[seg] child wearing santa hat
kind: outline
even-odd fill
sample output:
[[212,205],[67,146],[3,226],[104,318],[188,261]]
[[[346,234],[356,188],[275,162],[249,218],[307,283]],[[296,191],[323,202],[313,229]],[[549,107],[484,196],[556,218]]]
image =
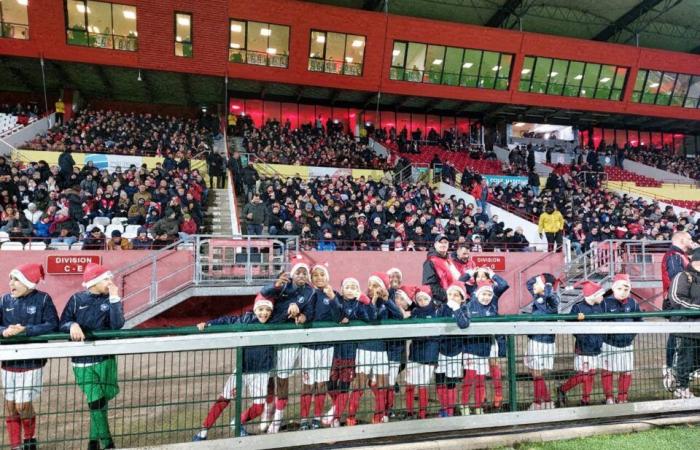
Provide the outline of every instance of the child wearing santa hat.
[[[486,396],[485,379],[490,372],[490,363],[489,358],[492,353],[492,347],[496,345],[494,336],[465,336],[463,343],[463,352],[465,371],[463,383],[461,415],[470,415],[469,400],[473,386],[474,393],[473,414],[483,414],[483,405]],[[470,317],[493,317],[498,315],[497,307],[494,301],[494,287],[490,281],[483,280],[476,283],[473,295],[474,299],[469,302],[467,306]],[[494,397],[498,394],[494,391]]]
[[[83,274],[83,285],[86,290],[73,294],[62,313],[60,321],[60,331],[69,332],[72,341],[85,341],[85,332],[121,329],[125,323],[123,307],[117,286],[113,283],[112,274],[106,267],[89,262]],[[116,358],[112,355],[72,357],[73,370],[77,383],[86,396],[91,419],[89,449],[114,448],[107,418],[107,403],[119,393]]]
[[[0,297],[0,333],[3,338],[9,338],[15,336],[37,336],[58,330],[58,316],[52,299],[47,293],[36,290],[37,285],[44,277],[43,267],[39,264],[23,264],[12,270],[9,275],[9,292]],[[19,448],[24,444],[24,449],[35,449],[37,444],[35,436],[36,420],[32,402],[39,397],[42,389],[42,372],[47,360],[34,360],[2,361],[1,375],[5,399],[6,427],[9,437],[9,444],[12,449]]]
[[[332,426],[338,428],[347,404],[348,412],[346,423],[347,427],[357,425],[356,414],[359,408],[361,396],[366,385],[360,386],[353,384],[353,389],[350,394],[351,384],[355,379],[355,364],[358,344],[354,342],[343,342],[334,345],[334,356],[328,390],[334,405],[327,415],[333,415]],[[359,281],[354,278],[347,278],[342,281],[341,288],[341,303],[342,307],[340,324],[345,324],[355,321],[371,322],[376,320],[376,307],[368,297],[361,292]]]
[[[321,427],[327,384],[329,382],[334,352],[333,344],[325,342],[326,343],[301,345],[302,386],[300,407],[301,417],[300,430],[317,429]],[[341,295],[334,291],[330,283],[330,278],[328,267],[324,264],[315,264],[311,271],[311,279],[314,290],[312,299],[313,315],[306,318],[308,322],[339,322],[342,306],[339,299]],[[314,419],[309,423],[308,419],[310,412],[312,400],[314,405]],[[327,424],[332,418],[332,414],[325,418]]]
[[[603,339],[601,350],[601,380],[607,404],[615,404],[613,389],[613,373],[618,373],[618,386],[617,403],[626,403],[628,399],[628,394],[632,381],[632,373],[634,369],[634,348],[633,344],[636,334],[606,334]],[[612,290],[613,295],[605,298],[602,304],[604,313],[618,313],[641,312],[639,305],[631,296],[631,282],[628,274],[616,274],[613,280]],[[634,321],[641,321],[641,317],[634,319],[611,319],[615,321],[629,322]]]
[[[263,288],[260,293],[274,302],[274,308],[269,323],[290,323],[303,324],[313,313],[312,297],[315,289],[310,285],[310,268],[305,258],[300,255],[292,261],[292,267],[289,273],[283,272],[274,283]],[[300,350],[300,346],[291,345],[278,347],[276,355],[276,387],[275,410],[272,416],[272,420],[264,420],[262,426],[269,433],[277,433],[281,426],[288,400],[289,376],[296,365]],[[270,412],[271,407],[266,406]]]
[[[524,359],[524,365],[530,370],[534,386],[534,401],[529,409],[536,410],[554,408],[554,404],[551,400],[551,396],[544,375],[545,371],[551,371],[554,366],[554,358],[556,350],[555,343],[555,334],[543,334],[541,335],[529,335],[526,355]],[[559,297],[555,291],[557,283],[556,278],[548,273],[543,273],[527,280],[526,285],[532,297],[532,315],[558,315]]]
[[[244,398],[252,399],[252,404],[240,415],[241,435],[247,435],[244,425],[255,419],[262,414],[267,393],[269,374],[274,368],[275,362],[275,351],[273,346],[244,347],[242,366]],[[242,315],[223,316],[218,318],[196,324],[200,332],[213,325],[254,324],[267,324],[273,312],[273,302],[259,293],[254,300],[253,312],[247,312]],[[236,372],[234,371],[227,381],[222,392],[216,402],[212,405],[200,431],[193,436],[193,441],[202,441],[207,439],[208,431],[236,395]],[[231,424],[232,428],[235,427],[235,417]]]
[[[603,336],[598,334],[575,334],[575,347],[574,368],[577,373],[558,387],[557,394],[558,406],[562,407],[567,406],[566,393],[579,384],[582,384],[581,406],[587,406],[590,402],[590,396],[593,388],[595,373],[600,364],[600,355],[603,342]],[[605,291],[600,285],[592,281],[587,280],[575,285],[581,287],[584,299],[573,305],[569,313],[577,315],[577,320],[585,320],[586,315],[603,313],[602,303]]]
[[[395,393],[401,389],[397,383],[402,364],[405,366],[406,358],[406,341],[402,339],[392,339],[386,343],[389,365],[388,379],[386,393],[386,413],[390,419],[396,417],[396,412],[393,410],[395,401]],[[398,269],[391,269],[387,273],[390,277],[392,286],[389,290],[389,300],[386,304],[386,308],[389,313],[387,318],[393,320],[403,320],[411,317],[410,309],[413,305],[413,300],[411,299],[412,287],[408,286],[403,286],[395,287],[395,274]],[[378,315],[383,314],[379,311]]]

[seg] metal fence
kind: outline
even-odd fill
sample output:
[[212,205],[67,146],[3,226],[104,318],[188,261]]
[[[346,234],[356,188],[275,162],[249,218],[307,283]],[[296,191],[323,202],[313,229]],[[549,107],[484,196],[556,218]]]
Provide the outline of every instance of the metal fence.
[[[111,437],[119,448],[183,443],[175,448],[192,448],[192,436],[206,429],[208,441],[229,438],[227,448],[244,444],[248,449],[331,443],[380,437],[575,420],[699,409],[700,400],[693,398],[676,399],[664,388],[663,377],[668,333],[687,333],[695,338],[684,342],[700,347],[700,330],[695,322],[653,321],[659,314],[636,314],[591,315],[591,322],[572,322],[573,316],[534,316],[529,323],[516,316],[474,319],[468,329],[460,330],[451,318],[371,324],[351,322],[345,325],[318,323],[303,327],[292,325],[243,325],[213,326],[200,333],[194,327],[93,333],[85,343],[66,342],[66,335],[51,335],[0,345],[0,361],[48,358],[43,373],[43,392],[33,403],[37,416],[37,437],[42,449],[85,448],[96,413],[77,384],[70,357],[106,355],[116,361],[117,380],[96,383],[96,388],[115,395],[98,413],[106,415]],[[583,365],[574,350],[574,333],[609,335],[635,333],[633,347],[586,358]],[[261,432],[261,424],[271,425],[262,409],[275,397],[287,404],[279,435]],[[534,344],[528,335],[556,334],[555,347]],[[485,357],[460,353],[468,341],[473,345],[484,344],[488,350]],[[640,322],[598,322],[594,320],[643,318],[652,320]],[[697,391],[700,380],[689,376],[686,384]],[[280,380],[285,358],[289,368],[287,381]],[[266,355],[274,358],[270,370],[262,364]],[[2,445],[7,446],[7,433],[2,432]],[[566,388],[566,403],[558,392]],[[454,356],[440,354],[455,350]]]

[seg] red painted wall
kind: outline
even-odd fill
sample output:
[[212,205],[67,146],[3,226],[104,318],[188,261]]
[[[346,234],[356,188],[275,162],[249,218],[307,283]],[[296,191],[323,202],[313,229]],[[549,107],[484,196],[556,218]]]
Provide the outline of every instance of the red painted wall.
[[[29,4],[30,40],[0,39],[0,54],[83,62],[157,70],[177,71],[256,80],[385,93],[490,102],[548,106],[560,108],[700,120],[700,110],[629,103],[637,69],[642,68],[676,71],[683,73],[700,73],[700,57],[696,55],[583,40],[390,15],[386,18],[383,14],[289,0],[201,0],[197,2],[182,0],[119,0],[124,4],[136,4],[138,17],[139,52],[129,52],[68,46],[65,41],[64,2],[57,0],[32,0]],[[393,43],[396,39],[500,51],[515,54],[510,91],[504,91],[423,84],[389,80],[389,62]],[[631,68],[623,102],[563,97],[517,92],[524,55],[546,56],[621,65]],[[289,25],[291,29],[289,69],[284,69],[232,63],[227,63],[228,17]],[[332,31],[363,34],[367,37],[363,76],[357,77],[311,72],[306,69],[311,28]],[[174,56],[173,15],[175,10],[193,13],[194,58],[182,58]]]

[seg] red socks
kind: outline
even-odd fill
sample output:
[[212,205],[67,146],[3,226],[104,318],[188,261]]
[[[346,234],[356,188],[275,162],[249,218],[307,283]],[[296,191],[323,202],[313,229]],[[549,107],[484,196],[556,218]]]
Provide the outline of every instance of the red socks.
[[472,370],[466,370],[463,380],[462,399],[462,405],[468,405],[472,387],[476,379],[476,371]]
[[9,436],[10,446],[12,448],[18,447],[22,445],[21,434],[21,421],[18,415],[16,416],[11,416],[6,418],[6,423],[7,431]]
[[561,386],[561,390],[565,393],[572,389],[579,384],[584,383],[586,378],[589,374],[582,372],[580,372],[575,375],[571,377]]
[[302,394],[300,400],[300,410],[301,418],[303,419],[308,418],[310,410],[312,399],[312,395],[310,394]]
[[215,423],[218,418],[221,414],[227,407],[231,401],[221,397],[212,405],[208,413],[208,414],[203,423],[203,428],[207,429],[211,428]]
[[264,404],[258,404],[254,403],[247,409],[241,414],[241,424],[245,424],[251,420],[253,420],[261,415],[264,409]]
[[632,376],[631,372],[625,372],[619,374],[618,383],[618,402],[626,402],[628,397],[628,392],[632,382]]
[[387,389],[380,388],[374,390],[375,408],[375,418],[381,419],[385,414],[386,405]]
[[393,389],[394,388],[389,388],[385,391],[387,392],[386,397],[386,407],[387,411],[391,409],[393,409],[395,400],[395,393]]
[[445,392],[447,407],[447,411],[449,416],[453,416],[457,397],[457,388],[445,388]]
[[551,397],[547,385],[543,377],[536,377],[533,379],[534,383],[534,402],[538,404],[545,402],[551,402]]
[[316,418],[321,417],[324,413],[323,408],[324,410],[325,399],[326,395],[325,393],[319,394],[318,393],[314,395],[314,414]]
[[353,390],[350,396],[350,401],[348,413],[348,418],[354,418],[359,408],[361,398],[363,394],[363,390]]
[[406,390],[405,388],[406,396],[405,398],[406,402],[406,412],[409,414],[413,414],[414,410],[414,397],[415,387],[412,385],[406,385]]
[[485,399],[486,395],[485,384],[485,375],[476,375],[475,392],[474,398],[475,400],[475,408],[481,408]]
[[275,406],[277,410],[283,410],[286,408],[288,401],[288,399],[287,398],[281,399],[282,398],[277,398],[275,401]]
[[33,438],[35,434],[36,422],[36,416],[26,419],[22,419],[23,436],[25,440]]
[[601,380],[604,393],[606,400],[614,398],[613,391],[613,379],[612,372],[606,370],[602,370],[601,375]]
[[436,387],[436,391],[439,403],[440,403],[441,407],[441,409],[446,411],[448,407],[447,395],[446,393],[447,389],[445,385],[443,384],[438,384]]
[[585,375],[582,393],[582,403],[588,404],[590,401],[590,396],[592,392],[594,383],[595,369],[586,374]]
[[494,400],[498,400],[499,404],[503,397],[502,380],[502,375],[501,368],[499,364],[494,364],[490,366],[490,373],[491,375],[494,394]]
[[428,398],[428,388],[424,386],[420,386],[418,390],[419,394],[419,417],[422,419],[426,418],[427,414]]
[[334,414],[334,419],[340,419],[345,410],[348,399],[348,392],[340,392],[335,395],[334,404],[335,409]]

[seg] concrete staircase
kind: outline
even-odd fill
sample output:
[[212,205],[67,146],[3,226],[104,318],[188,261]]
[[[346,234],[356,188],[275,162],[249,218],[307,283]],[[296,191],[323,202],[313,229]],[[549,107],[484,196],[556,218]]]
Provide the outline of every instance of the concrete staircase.
[[220,236],[231,236],[233,233],[231,221],[231,211],[232,205],[230,204],[228,188],[226,189],[209,189],[209,206],[204,219],[204,227],[207,233]]

